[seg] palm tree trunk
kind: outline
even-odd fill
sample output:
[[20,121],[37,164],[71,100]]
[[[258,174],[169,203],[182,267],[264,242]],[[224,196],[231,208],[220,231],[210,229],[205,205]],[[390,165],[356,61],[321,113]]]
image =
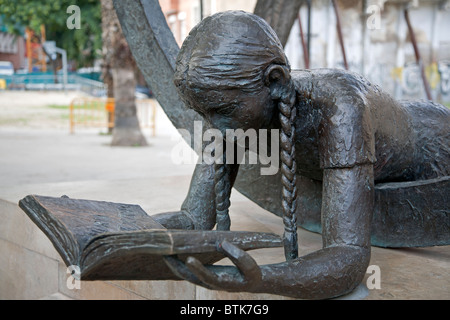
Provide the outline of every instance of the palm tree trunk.
[[112,69],[114,87],[115,107],[115,123],[113,133],[112,141],[111,145],[116,146],[143,146],[147,145],[147,142],[141,131],[137,115],[135,100],[135,89],[136,83],[134,71],[132,68],[117,67]]
[[138,120],[135,99],[135,91],[136,83],[134,71],[135,67],[135,63],[132,55],[122,31],[118,18],[113,6],[112,0],[101,0],[102,8],[102,21],[104,49],[104,64],[112,70],[112,78],[115,103],[115,111],[114,118],[115,122],[112,134],[113,135],[111,145],[114,146],[146,146],[147,142],[141,131]]

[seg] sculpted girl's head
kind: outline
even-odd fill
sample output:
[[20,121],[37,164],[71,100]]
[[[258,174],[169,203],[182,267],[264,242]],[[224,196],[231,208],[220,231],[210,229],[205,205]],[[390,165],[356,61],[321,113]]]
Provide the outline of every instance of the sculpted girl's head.
[[261,18],[255,15],[241,11],[227,11],[206,18],[194,28],[184,42],[177,59],[175,76],[174,81],[181,96],[187,106],[199,112],[215,128],[222,130],[240,128],[246,130],[250,128],[258,129],[270,123],[275,109],[275,100],[282,90],[286,82],[290,80],[290,67],[281,44],[272,28]]
[[[295,143],[294,139],[296,111],[295,105],[296,91],[290,76],[290,67],[281,45],[275,33],[265,21],[255,15],[239,11],[229,11],[208,17],[193,29],[183,45],[178,56],[174,81],[180,94],[186,105],[202,114],[212,127],[221,130],[223,135],[227,129],[257,130],[270,125],[276,111],[282,129],[280,135],[282,158],[283,202],[283,220],[285,227],[287,253],[289,257],[296,257],[296,225],[295,210],[296,184]],[[219,230],[228,230],[230,225],[228,211],[231,186],[229,171],[224,164],[215,164],[216,219]]]

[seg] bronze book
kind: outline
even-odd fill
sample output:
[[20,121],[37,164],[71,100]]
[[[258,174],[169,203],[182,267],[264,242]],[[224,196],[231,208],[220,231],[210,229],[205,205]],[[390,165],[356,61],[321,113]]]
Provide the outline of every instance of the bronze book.
[[218,243],[225,240],[245,250],[275,247],[282,247],[282,240],[278,235],[267,233],[236,231],[168,230],[151,217],[139,205],[135,205],[98,201],[72,199],[65,196],[60,198],[30,195],[19,201],[19,205],[31,219],[49,238],[67,266],[78,266],[80,271],[79,278],[83,280],[174,280],[178,279],[165,264],[163,257],[176,255],[182,262],[189,256],[195,257],[205,264],[212,264],[224,258],[223,254],[217,250]]

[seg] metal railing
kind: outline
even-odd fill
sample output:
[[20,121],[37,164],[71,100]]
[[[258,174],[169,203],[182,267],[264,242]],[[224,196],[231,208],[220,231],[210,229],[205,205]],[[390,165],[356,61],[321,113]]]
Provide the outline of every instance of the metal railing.
[[156,136],[156,112],[158,104],[155,99],[137,99],[136,101],[137,115],[141,128],[147,128],[151,130],[152,136]]
[[67,83],[64,82],[64,78],[62,74],[53,75],[51,74],[34,74],[17,74],[10,76],[1,76],[1,78],[5,79],[8,89],[13,90],[76,90],[81,91],[93,96],[98,97],[102,96],[106,94],[106,86],[103,82],[97,81],[80,76],[76,74],[69,74],[67,78]]
[[88,98],[80,97],[72,100],[69,107],[70,134],[75,132],[75,126],[90,127],[99,127],[114,128],[114,99],[108,98]]

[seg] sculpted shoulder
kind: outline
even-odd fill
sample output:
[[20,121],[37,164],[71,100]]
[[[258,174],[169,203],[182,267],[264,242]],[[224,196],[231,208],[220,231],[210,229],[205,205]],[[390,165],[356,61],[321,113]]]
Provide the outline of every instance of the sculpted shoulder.
[[299,96],[299,104],[302,105],[304,101],[310,106],[310,110],[314,115],[314,121],[317,132],[321,168],[351,167],[357,164],[373,163],[375,159],[374,152],[375,147],[373,123],[371,117],[369,98],[371,92],[378,89],[371,89],[372,85],[368,81],[358,74],[336,69],[317,69],[313,70],[293,73],[293,77]]

